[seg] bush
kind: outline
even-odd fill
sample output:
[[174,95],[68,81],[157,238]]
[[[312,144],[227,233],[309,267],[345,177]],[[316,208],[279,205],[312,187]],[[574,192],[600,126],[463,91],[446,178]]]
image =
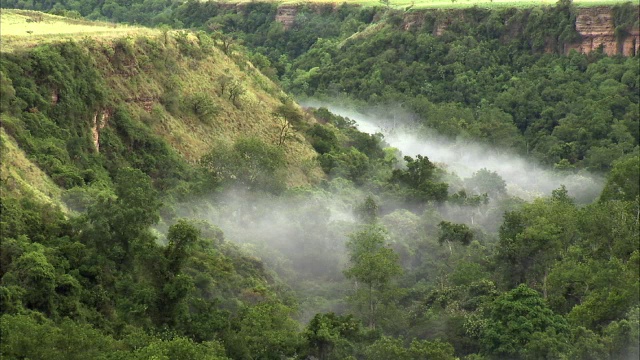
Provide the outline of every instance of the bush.
[[188,95],[183,101],[183,105],[186,111],[194,114],[201,121],[205,123],[210,123],[219,111],[218,107],[213,100],[211,96],[203,93],[199,93],[192,95]]

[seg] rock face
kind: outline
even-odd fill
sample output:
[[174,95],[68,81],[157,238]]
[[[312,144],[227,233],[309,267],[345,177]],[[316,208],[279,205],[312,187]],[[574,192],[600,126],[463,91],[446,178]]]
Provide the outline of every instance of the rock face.
[[96,151],[96,152],[100,152],[100,132],[106,125],[111,115],[111,110],[105,109],[95,113],[93,118],[92,135]]
[[436,25],[434,28],[433,33],[436,36],[441,36],[444,32],[451,24],[453,20],[452,18],[448,17],[447,17]]
[[583,39],[579,42],[565,46],[565,54],[573,49],[586,54],[601,47],[606,55],[614,55],[621,54],[625,56],[633,56],[639,52],[640,41],[638,29],[633,29],[624,36],[619,39],[616,35],[614,17],[611,8],[607,7],[595,7],[591,8],[580,8],[576,20],[576,29]]
[[418,12],[408,12],[404,14],[403,23],[403,28],[405,31],[409,31],[413,29],[420,29],[424,24],[424,13]]
[[[637,26],[632,29],[625,29],[622,34],[616,34],[616,24],[613,9],[607,6],[578,8],[575,26],[576,30],[580,35],[581,39],[577,42],[564,45],[564,53],[567,54],[572,50],[587,54],[602,47],[605,54],[612,55],[634,56],[640,53],[640,32]],[[300,7],[296,5],[283,5],[278,8],[275,20],[283,24],[285,30],[291,29],[295,23]],[[404,12],[402,26],[405,31],[409,31],[422,28],[425,24],[425,17],[426,13],[433,10]],[[464,17],[464,12],[452,10],[437,20],[431,31],[434,36],[441,36],[454,20],[459,20]],[[560,51],[551,46],[551,42],[545,47],[545,52],[551,53]]]
[[275,21],[282,23],[286,31],[294,25],[296,16],[298,12],[298,6],[294,5],[283,5],[277,9]]

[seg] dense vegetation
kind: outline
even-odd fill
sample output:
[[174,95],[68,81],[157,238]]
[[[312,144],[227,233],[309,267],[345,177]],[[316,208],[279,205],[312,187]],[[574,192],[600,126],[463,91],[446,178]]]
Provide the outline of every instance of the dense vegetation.
[[[547,164],[566,170],[585,168],[597,171],[609,171],[614,160],[633,151],[640,135],[637,93],[640,88],[638,67],[635,58],[605,57],[602,53],[561,55],[565,45],[580,39],[574,28],[576,12],[569,1],[560,2],[555,8],[511,9],[490,10],[475,8],[460,10],[453,16],[450,11],[430,11],[412,20],[404,12],[351,6],[319,5],[299,8],[292,29],[286,31],[281,23],[275,22],[276,4],[255,2],[236,7],[217,3],[191,1],[180,3],[134,2],[132,9],[127,2],[84,2],[64,4],[35,3],[31,5],[5,2],[2,7],[28,7],[60,13],[71,10],[93,19],[202,29],[225,37],[229,44],[243,43],[254,52],[252,60],[267,75],[280,78],[287,89],[297,95],[336,98],[346,97],[364,101],[366,105],[400,104],[419,118],[419,122],[448,136],[478,139],[529,154]],[[614,7],[616,34],[623,35],[638,25],[638,8],[628,3]],[[434,29],[446,26],[443,36],[434,36]]]
[[[201,29],[197,36],[165,31],[162,39],[124,39],[107,45],[90,41],[45,45],[21,53],[3,54],[0,60],[2,152],[14,156],[16,143],[28,163],[14,173],[3,168],[0,229],[1,355],[6,358],[187,359],[350,359],[634,359],[640,355],[640,243],[638,58],[607,57],[601,53],[560,55],[563,44],[574,41],[574,10],[566,1],[551,9],[464,10],[464,21],[451,21],[441,37],[431,33],[447,12],[426,13],[420,24],[405,30],[402,12],[344,6],[302,7],[291,30],[274,21],[275,5],[256,3],[236,7],[207,2],[134,2],[130,11],[122,2],[81,2],[20,4],[96,18]],[[519,152],[564,172],[597,171],[608,179],[600,196],[590,204],[578,204],[563,187],[528,203],[511,195],[499,174],[485,168],[464,179],[432,162],[427,154],[404,156],[386,144],[382,136],[358,132],[353,121],[322,108],[303,111],[282,95],[269,115],[274,133],[224,137],[192,160],[160,128],[173,117],[218,132],[230,131],[223,125],[237,115],[245,122],[256,121],[264,101],[253,106],[249,98],[254,82],[222,72],[210,77],[216,92],[185,92],[178,63],[196,69],[208,61],[239,64],[248,74],[247,57],[266,74],[300,97],[347,98],[357,106],[374,108],[381,115],[400,104],[414,116],[416,132],[432,128],[446,136],[489,143],[505,151]],[[295,166],[320,166],[324,179],[287,188],[294,146],[311,146],[318,153],[314,163]],[[63,202],[38,198],[20,181],[31,165],[40,168],[61,190]],[[155,93],[151,112],[137,111],[130,94],[143,90]],[[96,145],[93,133],[99,113],[111,109]],[[621,28],[630,24],[622,14],[617,19]]]

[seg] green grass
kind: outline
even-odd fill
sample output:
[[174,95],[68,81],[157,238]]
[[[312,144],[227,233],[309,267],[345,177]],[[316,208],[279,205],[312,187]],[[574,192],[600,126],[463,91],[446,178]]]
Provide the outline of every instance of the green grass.
[[[61,203],[60,199],[62,191],[38,166],[34,164],[20,148],[14,139],[6,133],[5,129],[0,127],[0,152],[3,160],[0,164],[0,191],[3,195],[12,194],[20,196],[31,196],[43,203],[56,204]],[[5,121],[10,120],[3,115],[0,120]]]
[[20,48],[27,48],[39,44],[66,40],[70,39],[79,40],[86,37],[99,38],[112,38],[126,36],[150,35],[159,33],[160,31],[146,28],[130,26],[68,18],[34,11],[7,9],[2,9],[0,15],[0,38],[1,42],[0,47],[1,52],[10,52]]

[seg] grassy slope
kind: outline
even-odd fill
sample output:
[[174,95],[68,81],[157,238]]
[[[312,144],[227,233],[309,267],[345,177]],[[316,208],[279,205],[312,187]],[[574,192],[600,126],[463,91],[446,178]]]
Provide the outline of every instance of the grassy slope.
[[[270,143],[276,143],[279,132],[278,121],[271,114],[286,96],[278,86],[262,74],[238,52],[229,57],[215,47],[203,58],[198,60],[179,54],[175,38],[179,32],[170,32],[168,44],[159,51],[176,63],[176,71],[159,71],[148,63],[149,56],[135,44],[146,37],[162,45],[164,37],[160,31],[142,28],[122,27],[76,20],[34,12],[2,10],[2,51],[17,51],[44,43],[69,40],[79,41],[95,59],[98,69],[103,73],[108,85],[117,96],[114,103],[124,103],[156,134],[162,137],[190,162],[194,163],[218,141],[230,142],[241,136],[256,136]],[[19,194],[32,194],[47,201],[58,199],[60,191],[25,155],[18,147],[14,139],[2,130],[3,158],[13,158],[12,162],[3,162],[2,180],[12,177],[17,185],[3,190],[15,191]],[[292,186],[304,185],[319,180],[323,175],[314,160],[316,153],[301,135],[294,132],[284,146],[288,165],[288,184]],[[171,77],[174,81],[182,100],[195,94],[207,94],[216,105],[217,113],[210,121],[203,122],[188,111],[179,111],[175,116],[168,112],[160,102],[166,87],[166,81]],[[124,71],[109,60],[116,42],[124,39],[134,48],[134,60]],[[227,94],[221,94],[219,80],[224,76],[229,76],[240,83],[246,91],[235,104],[229,100]],[[38,36],[20,32],[26,25],[36,25]],[[40,23],[25,22],[27,18],[43,17]]]
[[0,27],[1,43],[0,50],[4,52],[11,51],[44,43],[73,39],[77,40],[86,37],[114,38],[124,36],[136,36],[158,34],[159,30],[138,27],[74,19],[33,11],[6,9],[2,9],[0,16]]
[[2,189],[21,196],[29,196],[41,202],[46,203],[59,204],[62,191],[37,165],[35,165],[19,147],[15,140],[5,132],[4,128],[0,128],[0,157],[2,160],[0,163],[0,182],[2,182]]
[[[390,0],[390,6],[398,9],[410,7],[414,9],[425,8],[463,8],[476,6],[488,8],[503,7],[528,7],[544,5],[554,5],[558,0],[452,0]],[[381,0],[345,0],[341,1],[321,0],[265,0],[283,4],[326,3],[343,4],[341,3],[355,4],[359,4],[367,6],[382,6]],[[603,5],[613,5],[630,1],[636,4],[640,4],[640,0],[573,0],[574,4],[585,7]],[[220,2],[235,3],[251,2],[255,0],[223,0]]]

